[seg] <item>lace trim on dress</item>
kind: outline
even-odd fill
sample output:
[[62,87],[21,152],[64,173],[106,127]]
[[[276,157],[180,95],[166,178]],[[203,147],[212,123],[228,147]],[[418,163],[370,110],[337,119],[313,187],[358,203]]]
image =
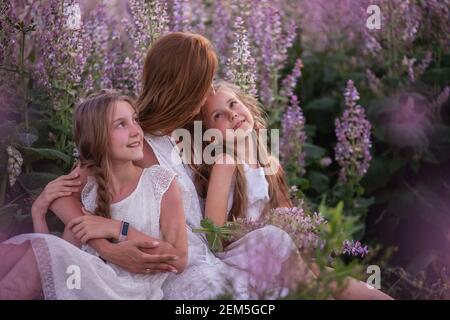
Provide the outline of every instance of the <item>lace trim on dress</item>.
[[87,176],[87,181],[81,192],[81,201],[83,205],[86,209],[91,211],[95,210],[96,203],[96,192],[92,192],[95,187],[97,186],[95,178],[92,176]]
[[155,198],[158,200],[161,200],[163,195],[168,189],[173,179],[177,176],[174,172],[163,167],[159,165],[155,165],[150,168],[151,172],[153,186],[155,194]]
[[41,238],[35,238],[30,240],[33,248],[40,273],[43,293],[46,300],[55,300],[57,299],[54,280],[52,269],[51,256],[45,239]]
[[156,206],[158,209],[159,214],[157,216],[153,217],[151,225],[152,230],[151,231],[153,235],[158,235],[160,238],[160,224],[161,206],[162,198],[164,194],[168,189],[172,181],[176,177],[175,173],[159,165],[155,165],[150,168],[150,175],[155,197],[156,201]]

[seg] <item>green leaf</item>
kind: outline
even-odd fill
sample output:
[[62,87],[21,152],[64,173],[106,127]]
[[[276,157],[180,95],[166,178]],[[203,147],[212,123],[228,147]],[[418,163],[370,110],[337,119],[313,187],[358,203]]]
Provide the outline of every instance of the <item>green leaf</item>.
[[306,157],[305,158],[306,165],[309,165],[325,156],[327,150],[326,149],[310,143],[305,143],[304,145],[304,149],[306,153]]
[[371,205],[375,203],[375,197],[371,197],[369,198],[358,198],[354,200],[355,206],[357,208],[362,208],[366,209],[370,207]]
[[302,177],[299,177],[290,175],[289,178],[289,184],[298,186],[301,190],[305,190],[309,189],[310,185],[310,181],[309,180]]
[[14,217],[17,211],[19,206],[14,204],[7,204],[9,205],[2,206],[0,209],[0,231],[4,231],[8,229],[10,225],[14,222]]
[[54,149],[44,148],[40,148],[24,147],[26,148],[22,148],[27,159],[32,162],[38,160],[42,159],[57,160],[61,160],[68,164],[70,163],[70,157],[65,154],[59,151]]
[[336,99],[332,97],[328,96],[324,97],[313,100],[305,105],[304,109],[306,112],[306,110],[310,111],[311,110],[325,112],[334,113],[336,109],[337,103]]
[[222,242],[220,238],[217,234],[208,234],[206,235],[211,251],[215,252],[219,252],[223,251],[223,246]]
[[54,174],[49,173],[39,172],[33,172],[28,174],[22,174],[18,177],[18,181],[21,186],[30,194],[34,195],[38,195],[47,184],[59,176]]
[[3,122],[0,126],[0,141],[7,141],[8,144],[13,144],[18,137],[17,134],[17,125],[15,121],[8,121],[8,120]]
[[19,136],[19,138],[21,142],[24,146],[29,147],[35,142],[39,139],[38,138],[35,134],[29,133],[20,133]]
[[200,223],[202,227],[208,230],[209,231],[214,231],[215,227],[215,226],[212,220],[208,219],[202,219]]
[[309,179],[312,189],[313,189],[319,193],[323,193],[327,191],[329,186],[329,180],[328,176],[320,172],[311,170],[313,171],[308,171],[307,178]]
[[362,181],[363,186],[368,194],[369,194],[387,185],[392,177],[389,171],[390,160],[387,155],[383,155],[375,158],[372,162],[366,175]]

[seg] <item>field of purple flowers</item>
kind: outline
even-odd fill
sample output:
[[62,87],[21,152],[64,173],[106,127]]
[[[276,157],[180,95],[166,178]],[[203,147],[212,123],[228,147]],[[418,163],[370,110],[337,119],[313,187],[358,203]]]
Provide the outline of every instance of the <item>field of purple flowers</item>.
[[[265,108],[270,128],[280,128],[280,158],[287,173],[293,197],[314,212],[322,204],[332,209],[343,203],[342,214],[354,221],[353,239],[369,245],[371,254],[366,255],[365,248],[346,243],[346,253],[364,252],[363,265],[379,265],[382,270],[381,286],[384,291],[398,299],[450,299],[450,193],[450,0],[444,0],[256,0],[176,0],[160,1],[128,0],[104,1],[49,0],[45,1],[0,0],[0,242],[18,233],[31,231],[30,203],[47,182],[70,170],[77,152],[72,139],[72,109],[79,98],[102,88],[116,88],[134,97],[140,88],[140,75],[146,51],[159,36],[171,31],[189,31],[204,34],[215,44],[221,68],[218,77],[234,82],[247,92],[257,96]],[[371,4],[379,7],[379,28],[370,28],[373,11],[367,10]],[[52,229],[61,230],[61,223],[50,217]],[[349,254],[345,263],[352,262]]]

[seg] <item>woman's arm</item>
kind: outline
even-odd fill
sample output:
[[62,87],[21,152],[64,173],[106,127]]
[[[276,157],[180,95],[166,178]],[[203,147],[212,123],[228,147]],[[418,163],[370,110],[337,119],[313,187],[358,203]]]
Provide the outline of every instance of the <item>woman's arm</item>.
[[178,258],[178,259],[172,262],[172,265],[176,268],[177,272],[182,272],[187,265],[188,257],[188,248],[186,228],[186,223],[181,195],[176,180],[173,180],[168,189],[163,196],[161,203],[160,224],[162,235],[165,241],[172,245]]
[[[69,223],[67,227],[79,242],[85,244],[94,239],[102,239],[119,240],[119,238],[122,221],[98,216],[81,208],[84,215],[73,219]],[[150,250],[146,249],[145,252],[153,254],[171,254],[176,255],[176,249],[169,243],[149,236],[137,230],[130,225],[127,236],[127,240],[150,241],[160,244],[157,247]]]
[[46,224],[45,213],[44,215],[40,215],[34,214],[32,212],[32,217],[33,229],[35,233],[42,233],[49,234],[50,232],[47,223]]
[[34,232],[39,233],[50,233],[45,218],[51,203],[58,198],[69,196],[73,193],[78,192],[81,182],[77,179],[79,174],[75,173],[68,175],[63,175],[48,183],[40,194],[32,204],[31,210]]
[[215,163],[210,174],[206,199],[205,204],[205,217],[211,219],[217,226],[223,226],[227,220],[228,216],[228,198],[234,173],[236,168],[234,161],[229,155],[222,155]]

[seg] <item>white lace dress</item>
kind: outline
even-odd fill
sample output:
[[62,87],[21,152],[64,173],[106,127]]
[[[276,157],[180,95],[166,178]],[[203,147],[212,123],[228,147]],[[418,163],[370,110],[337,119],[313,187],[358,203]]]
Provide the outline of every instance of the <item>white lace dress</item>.
[[[177,275],[171,274],[163,285],[164,299],[210,299],[218,297],[226,292],[236,299],[276,298],[286,293],[284,283],[281,279],[282,265],[293,255],[297,254],[295,246],[288,234],[282,230],[273,226],[269,226],[253,231],[229,246],[225,252],[215,255],[209,250],[207,242],[202,234],[192,232],[191,228],[199,228],[202,217],[202,206],[194,186],[192,172],[189,168],[183,164],[171,137],[146,135],[146,139],[150,144],[160,164],[173,170],[178,176],[178,181],[182,194],[188,230],[189,254],[188,265],[182,273]],[[260,170],[253,170],[248,167],[246,172],[249,188],[249,208],[248,212],[251,219],[258,219],[262,209],[268,200],[267,182]]]
[[[162,299],[163,295],[162,286],[169,273],[149,275],[131,273],[114,264],[106,263],[100,258],[95,250],[88,246],[84,246],[80,249],[58,237],[46,234],[24,234],[9,239],[5,243],[19,244],[30,239],[38,263],[45,299]],[[128,221],[134,228],[155,238],[160,238],[160,206],[163,195],[176,175],[172,172],[158,165],[144,169],[135,190],[125,199],[111,205],[111,218]],[[82,202],[86,209],[92,212],[95,210],[97,185],[94,177],[89,177],[87,182],[82,192]],[[77,281],[72,276],[79,270],[79,287],[67,283],[72,281],[75,285]]]

